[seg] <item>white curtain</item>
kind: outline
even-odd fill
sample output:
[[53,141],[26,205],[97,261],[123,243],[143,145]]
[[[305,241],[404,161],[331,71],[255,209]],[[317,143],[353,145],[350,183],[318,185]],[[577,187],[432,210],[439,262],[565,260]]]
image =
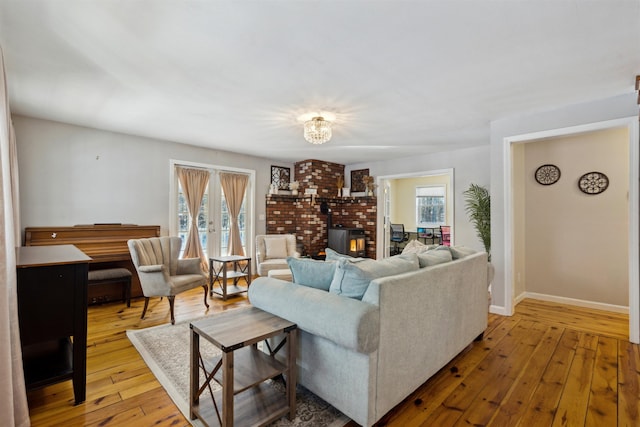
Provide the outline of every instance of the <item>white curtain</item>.
[[0,47],[0,164],[1,168],[0,181],[0,195],[2,199],[2,208],[0,212],[0,231],[3,236],[0,246],[0,392],[2,396],[0,403],[1,424],[15,426],[29,426],[30,422],[24,381],[17,309],[16,268],[15,247],[20,245],[20,237],[17,156],[15,136],[11,120],[2,48]]

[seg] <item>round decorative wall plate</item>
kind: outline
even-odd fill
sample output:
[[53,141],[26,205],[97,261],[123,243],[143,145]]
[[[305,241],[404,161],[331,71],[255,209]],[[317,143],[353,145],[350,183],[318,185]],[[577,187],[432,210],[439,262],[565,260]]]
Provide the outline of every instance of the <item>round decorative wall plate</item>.
[[537,168],[535,174],[535,178],[538,183],[542,185],[551,185],[557,182],[560,178],[561,174],[560,170],[557,166],[550,164],[546,164]]
[[594,172],[585,173],[585,174],[581,176],[578,182],[578,185],[581,191],[586,194],[593,195],[598,194],[604,192],[608,188],[609,182],[608,177],[603,173],[594,171]]

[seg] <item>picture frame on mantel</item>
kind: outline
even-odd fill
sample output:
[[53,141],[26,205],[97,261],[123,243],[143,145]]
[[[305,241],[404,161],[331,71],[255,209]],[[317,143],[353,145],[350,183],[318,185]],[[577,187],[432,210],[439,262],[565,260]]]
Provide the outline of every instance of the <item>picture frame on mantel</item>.
[[290,178],[290,168],[286,167],[276,166],[271,165],[271,183],[276,185],[277,190],[289,190]]
[[351,187],[351,194],[356,193],[363,193],[366,191],[366,187],[363,178],[369,175],[369,169],[362,169],[358,170],[351,170],[351,182],[350,180]]

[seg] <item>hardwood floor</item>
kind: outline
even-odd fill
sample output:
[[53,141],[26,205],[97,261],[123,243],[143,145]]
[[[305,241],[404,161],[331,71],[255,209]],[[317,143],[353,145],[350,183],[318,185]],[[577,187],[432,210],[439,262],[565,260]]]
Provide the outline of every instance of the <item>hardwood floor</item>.
[[[525,299],[518,305],[512,318],[489,314],[489,325],[483,341],[474,343],[381,420],[378,426],[445,426],[464,425],[487,426],[640,426],[640,346],[627,343],[628,318],[624,315]],[[168,301],[151,299],[146,319],[139,320],[144,299],[133,299],[131,309],[120,303],[89,307],[87,381],[87,401],[74,407],[71,381],[28,392],[32,425],[98,426],[155,425],[188,426],[188,422],[180,413],[126,337],[125,330],[169,323]],[[176,321],[187,320],[205,314],[201,288],[180,295],[176,299]],[[209,314],[248,304],[245,297],[233,298],[224,303],[214,296],[210,302]]]

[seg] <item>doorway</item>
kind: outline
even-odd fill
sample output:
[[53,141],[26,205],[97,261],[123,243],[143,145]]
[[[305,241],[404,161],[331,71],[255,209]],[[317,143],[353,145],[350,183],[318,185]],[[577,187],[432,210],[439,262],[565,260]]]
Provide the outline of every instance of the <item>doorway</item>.
[[[504,273],[505,283],[505,314],[513,313],[513,308],[521,290],[522,270],[521,259],[516,255],[521,249],[522,243],[521,223],[522,213],[518,211],[522,202],[520,193],[522,189],[515,173],[522,161],[519,152],[521,145],[552,138],[561,138],[584,135],[595,132],[621,128],[627,132],[628,146],[628,177],[624,184],[628,184],[628,194],[626,202],[628,225],[628,251],[625,251],[628,259],[626,276],[628,293],[629,319],[629,337],[631,342],[639,343],[640,335],[639,308],[640,304],[638,279],[639,275],[638,225],[639,221],[638,205],[639,201],[638,190],[639,163],[638,158],[638,125],[637,118],[629,118],[528,134],[505,138],[504,147],[508,163],[505,168],[505,230],[508,237],[505,241],[505,269]],[[574,171],[571,175],[566,177],[570,184],[577,187],[572,190],[578,193],[577,186],[579,177],[573,176],[578,172]],[[569,302],[570,298],[566,302],[578,305],[585,305],[578,299]],[[599,246],[595,239],[590,245],[596,252]],[[557,244],[549,244],[548,248],[557,248]],[[584,196],[588,198],[599,196]]]
[[451,225],[451,241],[455,242],[454,205],[454,173],[453,168],[418,172],[407,174],[380,176],[377,180],[378,188],[382,189],[382,195],[378,199],[377,235],[378,236],[376,257],[379,259],[390,256],[390,223],[402,223],[411,240],[417,238],[416,231],[420,225],[416,202],[416,188],[439,187],[444,188],[445,199],[444,206],[444,225]]
[[170,235],[183,237],[183,246],[190,221],[190,216],[182,195],[181,188],[176,172],[176,166],[204,169],[209,172],[209,182],[201,203],[198,218],[198,230],[201,244],[206,257],[227,255],[229,241],[230,221],[229,211],[220,181],[220,173],[225,172],[247,175],[249,179],[245,192],[244,199],[238,217],[238,222],[241,240],[245,254],[253,254],[254,228],[254,217],[253,212],[255,196],[255,171],[243,169],[190,162],[172,160],[170,164],[171,174],[170,197]]

